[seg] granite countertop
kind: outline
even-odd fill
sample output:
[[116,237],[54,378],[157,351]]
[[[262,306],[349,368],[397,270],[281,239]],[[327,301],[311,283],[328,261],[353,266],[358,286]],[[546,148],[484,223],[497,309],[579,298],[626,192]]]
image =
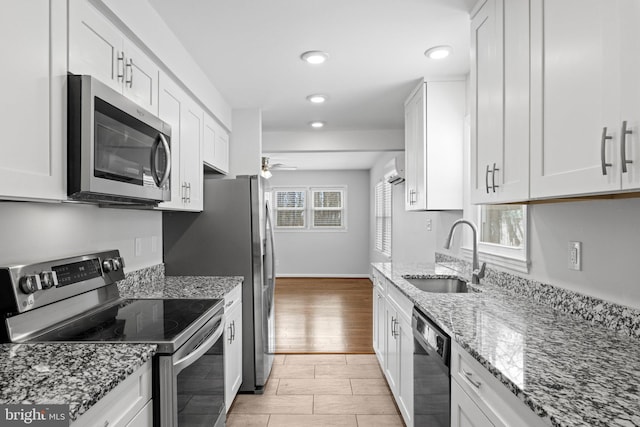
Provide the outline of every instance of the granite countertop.
[[123,281],[118,284],[120,295],[125,298],[203,298],[220,299],[237,286],[242,284],[244,279],[242,276],[166,276],[162,276],[144,279],[146,286],[139,286],[141,280],[138,278]]
[[640,426],[640,342],[638,338],[597,325],[534,301],[531,297],[517,294],[494,284],[471,285],[476,292],[456,294],[442,294],[422,292],[405,280],[402,275],[449,278],[453,277],[468,278],[440,264],[401,265],[388,263],[376,263],[372,265],[389,279],[418,307],[538,415],[554,426]]
[[147,344],[0,344],[0,404],[70,404],[69,414],[71,421],[75,420],[142,365],[156,352],[156,346]]

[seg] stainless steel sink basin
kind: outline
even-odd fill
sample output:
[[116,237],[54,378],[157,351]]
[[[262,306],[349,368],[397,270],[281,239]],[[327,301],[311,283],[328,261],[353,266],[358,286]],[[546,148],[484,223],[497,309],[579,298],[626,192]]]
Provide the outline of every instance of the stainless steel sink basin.
[[469,292],[466,282],[453,278],[417,278],[409,276],[403,276],[403,278],[421,290],[426,292],[443,293],[465,293]]

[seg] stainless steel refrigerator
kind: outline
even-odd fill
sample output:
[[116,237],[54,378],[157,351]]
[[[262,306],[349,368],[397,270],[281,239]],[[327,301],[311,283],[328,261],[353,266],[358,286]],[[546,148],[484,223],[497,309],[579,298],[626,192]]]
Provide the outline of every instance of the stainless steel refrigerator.
[[176,212],[163,212],[163,241],[165,272],[167,276],[207,275],[224,276],[236,275],[244,276],[243,289],[243,381],[239,391],[262,393],[271,370],[275,350],[274,319],[274,302],[275,268],[273,230],[264,180],[257,176],[240,176],[234,179],[204,178],[204,208],[202,213]]

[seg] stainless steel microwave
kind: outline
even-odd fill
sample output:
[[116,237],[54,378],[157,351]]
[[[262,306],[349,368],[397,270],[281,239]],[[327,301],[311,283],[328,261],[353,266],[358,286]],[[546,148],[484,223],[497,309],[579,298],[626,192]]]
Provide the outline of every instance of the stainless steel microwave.
[[68,127],[67,176],[68,197],[73,200],[106,204],[131,204],[152,206],[171,199],[170,177],[171,169],[171,129],[169,125],[122,95],[91,76],[69,74],[68,79]]

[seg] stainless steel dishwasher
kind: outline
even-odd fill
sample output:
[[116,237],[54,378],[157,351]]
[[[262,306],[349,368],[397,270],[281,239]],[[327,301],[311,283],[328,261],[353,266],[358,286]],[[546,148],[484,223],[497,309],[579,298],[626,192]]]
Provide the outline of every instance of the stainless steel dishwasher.
[[414,307],[412,318],[412,326],[414,338],[414,426],[419,427],[425,426],[434,427],[450,427],[450,337],[432,322],[418,309]]

